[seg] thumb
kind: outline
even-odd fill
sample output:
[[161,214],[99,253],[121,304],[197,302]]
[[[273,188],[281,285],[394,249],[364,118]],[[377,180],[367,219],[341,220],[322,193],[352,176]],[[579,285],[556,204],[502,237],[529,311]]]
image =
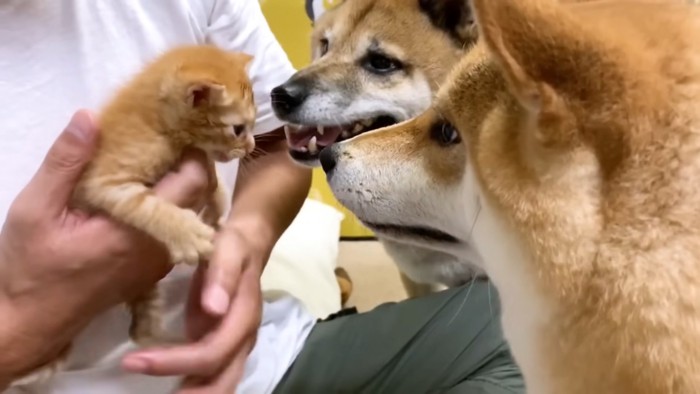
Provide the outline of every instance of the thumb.
[[229,309],[231,299],[236,293],[240,278],[245,264],[248,263],[242,253],[245,249],[245,245],[241,245],[240,241],[235,234],[230,234],[225,231],[217,234],[214,253],[208,264],[202,296],[201,305],[204,310],[211,316],[224,316]]
[[97,129],[89,110],[80,110],[75,113],[68,124],[49,150],[44,160],[25,191],[27,196],[31,196],[37,210],[51,217],[56,217],[63,213],[72,195],[74,189],[85,167],[89,162],[97,146]]

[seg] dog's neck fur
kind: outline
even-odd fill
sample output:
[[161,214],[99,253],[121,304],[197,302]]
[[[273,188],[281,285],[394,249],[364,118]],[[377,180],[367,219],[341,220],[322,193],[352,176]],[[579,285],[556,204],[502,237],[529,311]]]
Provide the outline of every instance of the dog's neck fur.
[[[517,8],[511,4],[499,9],[485,5],[477,11],[486,42],[497,59],[485,61],[483,67],[506,72],[485,71],[493,80],[479,82],[508,88],[513,96],[505,99],[496,92],[490,100],[501,101],[480,126],[469,127],[470,158],[485,200],[480,225],[507,241],[509,247],[489,246],[487,238],[477,239],[487,272],[502,293],[505,329],[532,393],[588,393],[599,387],[607,393],[692,393],[700,391],[700,352],[696,351],[700,335],[700,266],[700,233],[696,230],[700,215],[700,107],[700,45],[681,35],[667,50],[659,49],[670,41],[626,40],[624,25],[612,36],[609,26],[600,36],[572,25],[569,14],[548,13],[555,22],[533,23],[534,18],[545,16],[541,9],[523,7],[517,12],[532,13],[528,18],[509,18],[544,29],[539,37],[514,23],[497,20]],[[448,99],[459,102],[476,99],[463,93],[475,91],[465,69],[456,71]],[[685,24],[687,34],[700,34],[697,22],[689,23],[671,12],[650,21],[650,28],[668,26],[669,20]],[[587,52],[590,62],[580,55],[579,50]],[[623,25],[639,19],[617,21]],[[548,42],[545,35],[559,36]],[[528,109],[529,94],[535,97]],[[611,45],[599,38],[605,34]],[[685,295],[676,288],[683,284]]]

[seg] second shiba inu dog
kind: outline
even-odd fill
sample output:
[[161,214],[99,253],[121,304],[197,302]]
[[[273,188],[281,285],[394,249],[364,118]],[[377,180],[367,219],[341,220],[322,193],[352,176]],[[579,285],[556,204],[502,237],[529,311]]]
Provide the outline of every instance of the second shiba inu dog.
[[415,228],[430,228],[443,239],[442,248],[454,254],[479,252],[481,264],[500,292],[504,331],[531,394],[700,394],[700,115],[700,8],[678,2],[639,1],[595,1],[569,5],[552,0],[473,0],[473,6],[480,42],[458,65],[437,96],[433,107],[417,118],[333,145],[320,155],[335,195],[363,221],[392,229],[397,237],[435,245],[435,238]]
[[[287,133],[291,156],[304,165],[319,166],[318,156],[321,148],[365,132],[408,119],[427,109],[440,84],[455,63],[475,42],[476,34],[469,5],[461,0],[347,0],[336,8],[322,15],[315,23],[312,38],[313,62],[272,91],[272,105],[278,117],[290,123]],[[369,225],[399,266],[408,294],[416,296],[430,291],[434,284],[455,285],[469,281],[475,274],[475,269],[468,259],[462,259],[440,249],[393,237],[391,231]],[[425,229],[427,236],[440,236]]]

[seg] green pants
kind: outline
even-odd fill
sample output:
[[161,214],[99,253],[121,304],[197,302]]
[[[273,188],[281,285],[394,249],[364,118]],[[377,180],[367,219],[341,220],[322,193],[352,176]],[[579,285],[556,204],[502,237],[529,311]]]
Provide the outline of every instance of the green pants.
[[476,281],[462,287],[403,302],[384,304],[367,313],[351,314],[320,322],[313,329],[302,351],[276,388],[275,393],[312,394],[354,393],[385,394],[461,393],[470,394],[519,394],[525,392],[522,375],[512,358],[500,327],[500,306],[495,288],[486,281]]

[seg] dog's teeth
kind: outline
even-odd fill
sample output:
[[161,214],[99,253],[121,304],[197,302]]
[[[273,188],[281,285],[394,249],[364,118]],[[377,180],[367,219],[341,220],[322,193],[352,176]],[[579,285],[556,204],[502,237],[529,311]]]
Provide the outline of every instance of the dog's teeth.
[[362,124],[367,127],[371,126],[371,125],[373,122],[374,121],[370,119],[366,119],[366,120],[361,121]]
[[342,139],[343,138],[347,138],[351,136],[350,132],[346,130],[343,130],[341,134]]
[[310,153],[314,154],[315,153],[318,151],[317,140],[316,136],[313,136],[309,141],[308,145],[308,149]]
[[362,131],[363,129],[363,125],[359,123],[356,123],[353,128],[353,133],[358,133]]
[[299,147],[298,150],[301,152],[308,152],[308,151],[307,147],[301,146],[303,147]]
[[322,126],[317,126],[317,133],[322,136],[324,135],[324,127]]

